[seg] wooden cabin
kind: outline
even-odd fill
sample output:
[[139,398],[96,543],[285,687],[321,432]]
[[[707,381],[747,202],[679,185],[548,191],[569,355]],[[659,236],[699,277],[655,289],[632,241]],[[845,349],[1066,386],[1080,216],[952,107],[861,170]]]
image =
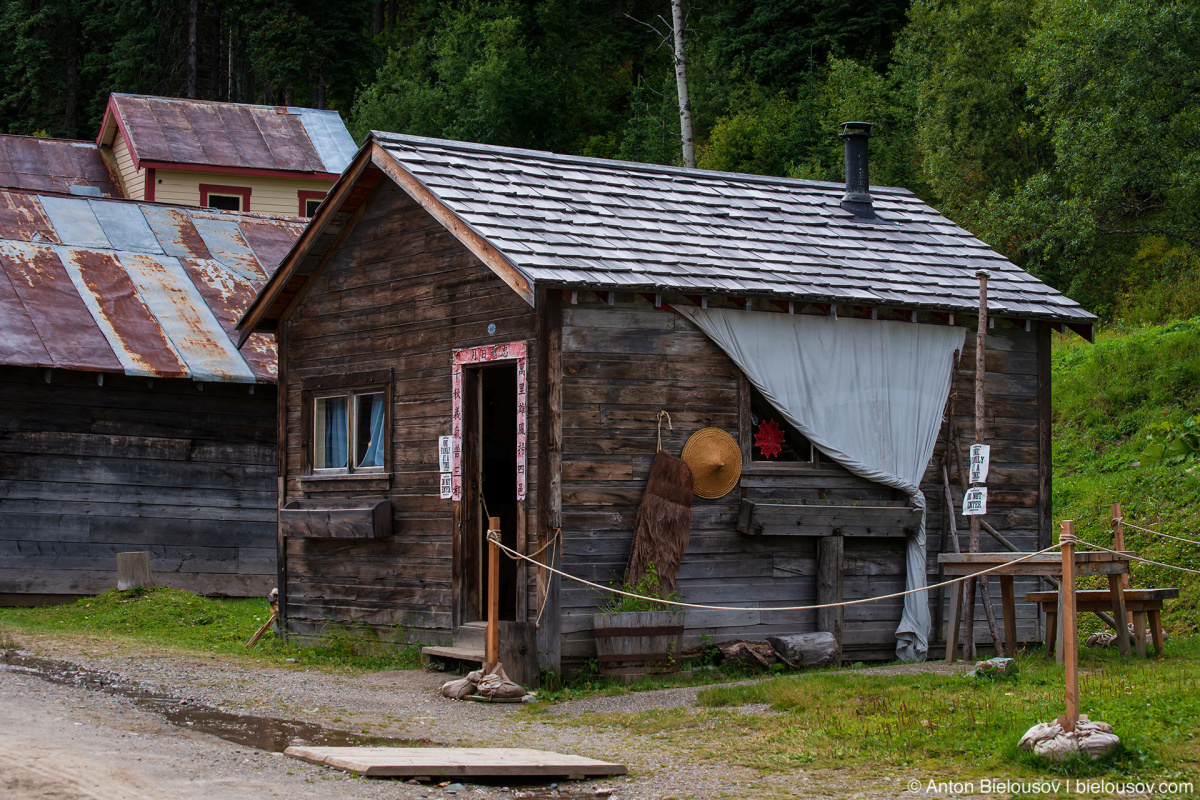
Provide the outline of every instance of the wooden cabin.
[[96,143],[114,164],[125,198],[230,210],[310,217],[355,152],[356,146],[337,111],[290,107],[281,107],[114,93],[110,97]]
[[252,596],[265,594],[275,585],[276,471],[274,343],[257,335],[238,352],[230,338],[236,321],[303,228],[302,219],[0,189],[0,605],[60,601],[115,588],[117,552],[149,550],[156,583],[211,595]]
[[[1050,543],[1050,334],[1067,326],[1089,337],[1094,316],[1019,269],[905,190],[870,187],[871,217],[846,209],[839,185],[591,159],[374,132],[239,325],[242,337],[273,331],[280,351],[280,611],[287,631],[302,638],[350,624],[451,647],[464,658],[482,658],[484,513],[500,517],[506,545],[602,585],[620,582],[656,444],[658,411],[668,411],[674,427],[661,429],[662,449],[677,455],[693,432],[714,426],[736,437],[744,462],[739,483],[723,498],[693,500],[690,543],[677,576],[681,600],[732,609],[687,611],[685,645],[814,630],[816,613],[759,609],[808,605],[823,594],[815,579],[822,542],[836,536],[844,599],[880,596],[937,578],[937,554],[945,545],[943,389],[958,386],[955,423],[971,442],[973,338],[980,268],[990,273],[986,434],[993,451],[987,520],[1025,550]],[[918,542],[912,495],[849,470],[789,424],[735,359],[691,319],[718,310],[779,324],[819,320],[895,337],[948,331],[963,342],[957,376],[947,352],[930,434],[942,427],[929,460],[915,465],[928,509],[924,546]],[[541,665],[568,671],[596,656],[591,619],[601,593],[523,562],[506,561],[500,577],[502,619],[535,624]],[[839,636],[847,659],[894,659],[903,603],[890,600],[846,607]],[[769,418],[786,430],[785,457],[765,457],[753,434]],[[929,591],[927,632],[929,652],[940,643],[941,595]],[[1021,638],[1039,639],[1035,607],[1021,605]],[[778,363],[794,362],[806,344],[779,340]],[[905,559],[915,552],[927,569],[908,575]],[[451,462],[438,457],[442,437],[450,437]]]

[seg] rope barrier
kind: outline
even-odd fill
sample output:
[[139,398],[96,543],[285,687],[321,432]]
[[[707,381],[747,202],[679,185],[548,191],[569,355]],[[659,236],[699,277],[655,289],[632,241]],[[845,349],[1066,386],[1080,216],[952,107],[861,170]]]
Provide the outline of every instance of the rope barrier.
[[604,586],[570,574],[539,562],[504,545],[499,539],[499,535],[493,536],[490,531],[487,538],[496,544],[500,550],[513,559],[523,559],[560,576],[599,590],[634,598],[678,607],[708,610],[731,611],[755,611],[766,612],[814,610],[847,606],[892,599],[923,592],[974,578],[1004,569],[1009,566],[1055,550],[1061,545],[1052,545],[1040,551],[1026,554],[1007,563],[998,565],[975,573],[917,589],[903,591],[881,596],[833,603],[799,606],[754,608],[704,605],[668,600],[636,594],[608,586]]
[[1200,546],[1200,541],[1178,537],[1136,525],[1122,519],[1122,524],[1126,527],[1134,528],[1138,530],[1143,531],[1167,538],[1195,545]]
[[1193,569],[1159,562],[1133,555],[1128,552],[1115,551],[1083,540],[1078,540],[1079,544],[1086,545],[1100,551],[1104,552],[1117,554],[1130,559],[1159,566],[1170,569],[1195,574],[1200,574],[1200,570]]

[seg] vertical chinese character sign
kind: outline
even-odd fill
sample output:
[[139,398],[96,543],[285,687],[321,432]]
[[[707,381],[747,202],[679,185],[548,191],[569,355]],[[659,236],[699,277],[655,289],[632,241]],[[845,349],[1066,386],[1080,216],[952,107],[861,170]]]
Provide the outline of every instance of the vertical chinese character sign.
[[502,361],[515,361],[517,373],[516,452],[517,496],[518,501],[524,500],[526,495],[527,427],[527,350],[525,341],[483,346],[454,351],[452,373],[452,498],[457,501],[462,500],[462,469],[463,417],[462,370],[465,365]]

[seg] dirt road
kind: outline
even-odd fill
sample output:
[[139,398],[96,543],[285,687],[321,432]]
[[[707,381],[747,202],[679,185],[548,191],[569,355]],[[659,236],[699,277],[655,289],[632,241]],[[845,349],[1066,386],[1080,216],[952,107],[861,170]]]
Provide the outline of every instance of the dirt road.
[[[110,643],[69,638],[25,637],[21,651],[80,665],[105,676],[107,690],[74,677],[78,685],[53,683],[32,675],[0,668],[0,797],[16,800],[134,800],[170,798],[216,800],[247,800],[273,797],[354,800],[358,798],[553,798],[611,797],[620,800],[744,797],[903,797],[901,777],[879,778],[802,771],[765,777],[752,770],[716,763],[694,764],[647,735],[571,724],[570,718],[588,710],[609,711],[692,706],[697,689],[680,689],[587,699],[555,706],[546,719],[522,712],[518,706],[463,703],[442,699],[435,690],[445,676],[418,670],[351,675],[255,666],[225,656],[195,657],[116,648]],[[168,722],[163,703],[223,710],[244,717],[278,718],[350,733],[452,745],[531,747],[618,761],[629,766],[629,777],[549,785],[440,787],[355,777],[202,732],[186,721]],[[128,694],[153,691],[171,698],[152,706],[112,691],[112,685]]]

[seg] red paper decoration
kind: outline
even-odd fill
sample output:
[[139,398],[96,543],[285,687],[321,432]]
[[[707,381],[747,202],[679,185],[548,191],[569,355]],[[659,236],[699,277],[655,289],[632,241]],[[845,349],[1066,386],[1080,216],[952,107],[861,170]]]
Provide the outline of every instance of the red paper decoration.
[[766,459],[780,455],[785,438],[784,429],[773,419],[765,419],[758,427],[755,437],[755,444]]

